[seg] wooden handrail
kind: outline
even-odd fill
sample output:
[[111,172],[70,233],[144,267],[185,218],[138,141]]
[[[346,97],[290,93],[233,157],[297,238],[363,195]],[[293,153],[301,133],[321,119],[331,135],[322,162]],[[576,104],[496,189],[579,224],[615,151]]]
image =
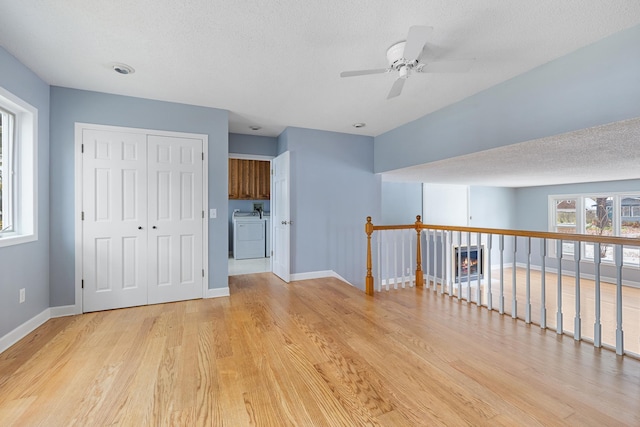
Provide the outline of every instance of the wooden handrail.
[[[517,236],[521,237],[544,238],[558,240],[588,242],[616,245],[617,244],[631,246],[640,246],[640,238],[633,238],[610,236],[603,236],[583,234],[532,231],[508,229],[486,228],[459,226],[453,226],[426,224],[421,224],[421,229],[469,232],[476,233]],[[372,231],[389,230],[415,229],[417,224],[397,225],[381,225],[377,226],[372,224]],[[419,214],[415,219],[420,220]]]

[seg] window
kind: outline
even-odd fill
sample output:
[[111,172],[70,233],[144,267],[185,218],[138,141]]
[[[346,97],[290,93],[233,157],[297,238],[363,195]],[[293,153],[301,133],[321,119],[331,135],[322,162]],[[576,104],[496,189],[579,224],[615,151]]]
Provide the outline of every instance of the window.
[[[622,194],[573,195],[549,196],[550,230],[555,232],[584,234],[601,236],[640,237],[640,193]],[[623,265],[640,267],[640,247],[624,246],[623,251]],[[603,262],[614,262],[614,249],[609,245],[601,244],[600,249],[600,257]],[[591,243],[583,243],[581,247],[582,259],[593,260],[594,256],[595,245]],[[575,245],[573,241],[563,241],[563,256],[573,256]]]
[[37,109],[0,87],[0,246],[5,246],[37,240],[36,213],[36,139]]

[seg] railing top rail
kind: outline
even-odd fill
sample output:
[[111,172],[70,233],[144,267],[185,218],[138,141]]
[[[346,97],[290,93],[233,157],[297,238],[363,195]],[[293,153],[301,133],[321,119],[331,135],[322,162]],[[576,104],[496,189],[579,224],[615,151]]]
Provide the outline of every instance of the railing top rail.
[[371,231],[391,230],[412,229],[455,231],[489,234],[551,239],[555,240],[574,241],[605,244],[635,246],[640,246],[640,238],[635,238],[566,233],[546,232],[505,229],[458,226],[452,226],[428,224],[424,224],[420,222],[420,216],[416,216],[417,220],[415,224],[395,225],[374,225],[370,223],[372,227]]

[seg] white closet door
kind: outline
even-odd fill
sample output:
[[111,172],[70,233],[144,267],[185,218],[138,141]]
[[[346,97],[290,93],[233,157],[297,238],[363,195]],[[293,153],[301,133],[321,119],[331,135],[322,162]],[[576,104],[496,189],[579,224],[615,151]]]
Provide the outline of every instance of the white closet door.
[[146,135],[84,129],[82,135],[83,147],[83,196],[82,209],[84,216],[82,236],[83,251],[82,264],[84,285],[83,292],[83,308],[85,312],[147,304],[147,168]]
[[203,297],[203,261],[202,257],[203,231],[203,141],[199,139],[184,138],[148,135],[149,204],[148,209],[149,241],[148,251],[149,259],[149,303],[159,303]]

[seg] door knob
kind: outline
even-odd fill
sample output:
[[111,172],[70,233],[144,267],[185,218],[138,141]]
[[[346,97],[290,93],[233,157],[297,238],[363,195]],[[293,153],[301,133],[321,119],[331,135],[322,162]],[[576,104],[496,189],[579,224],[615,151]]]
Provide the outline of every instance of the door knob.
[[139,226],[138,229],[141,230],[144,228],[141,226]]
[[154,226],[152,226],[152,229],[156,229],[157,228],[154,224]]
[[282,221],[281,223],[282,225],[286,225],[287,223],[287,221]]

